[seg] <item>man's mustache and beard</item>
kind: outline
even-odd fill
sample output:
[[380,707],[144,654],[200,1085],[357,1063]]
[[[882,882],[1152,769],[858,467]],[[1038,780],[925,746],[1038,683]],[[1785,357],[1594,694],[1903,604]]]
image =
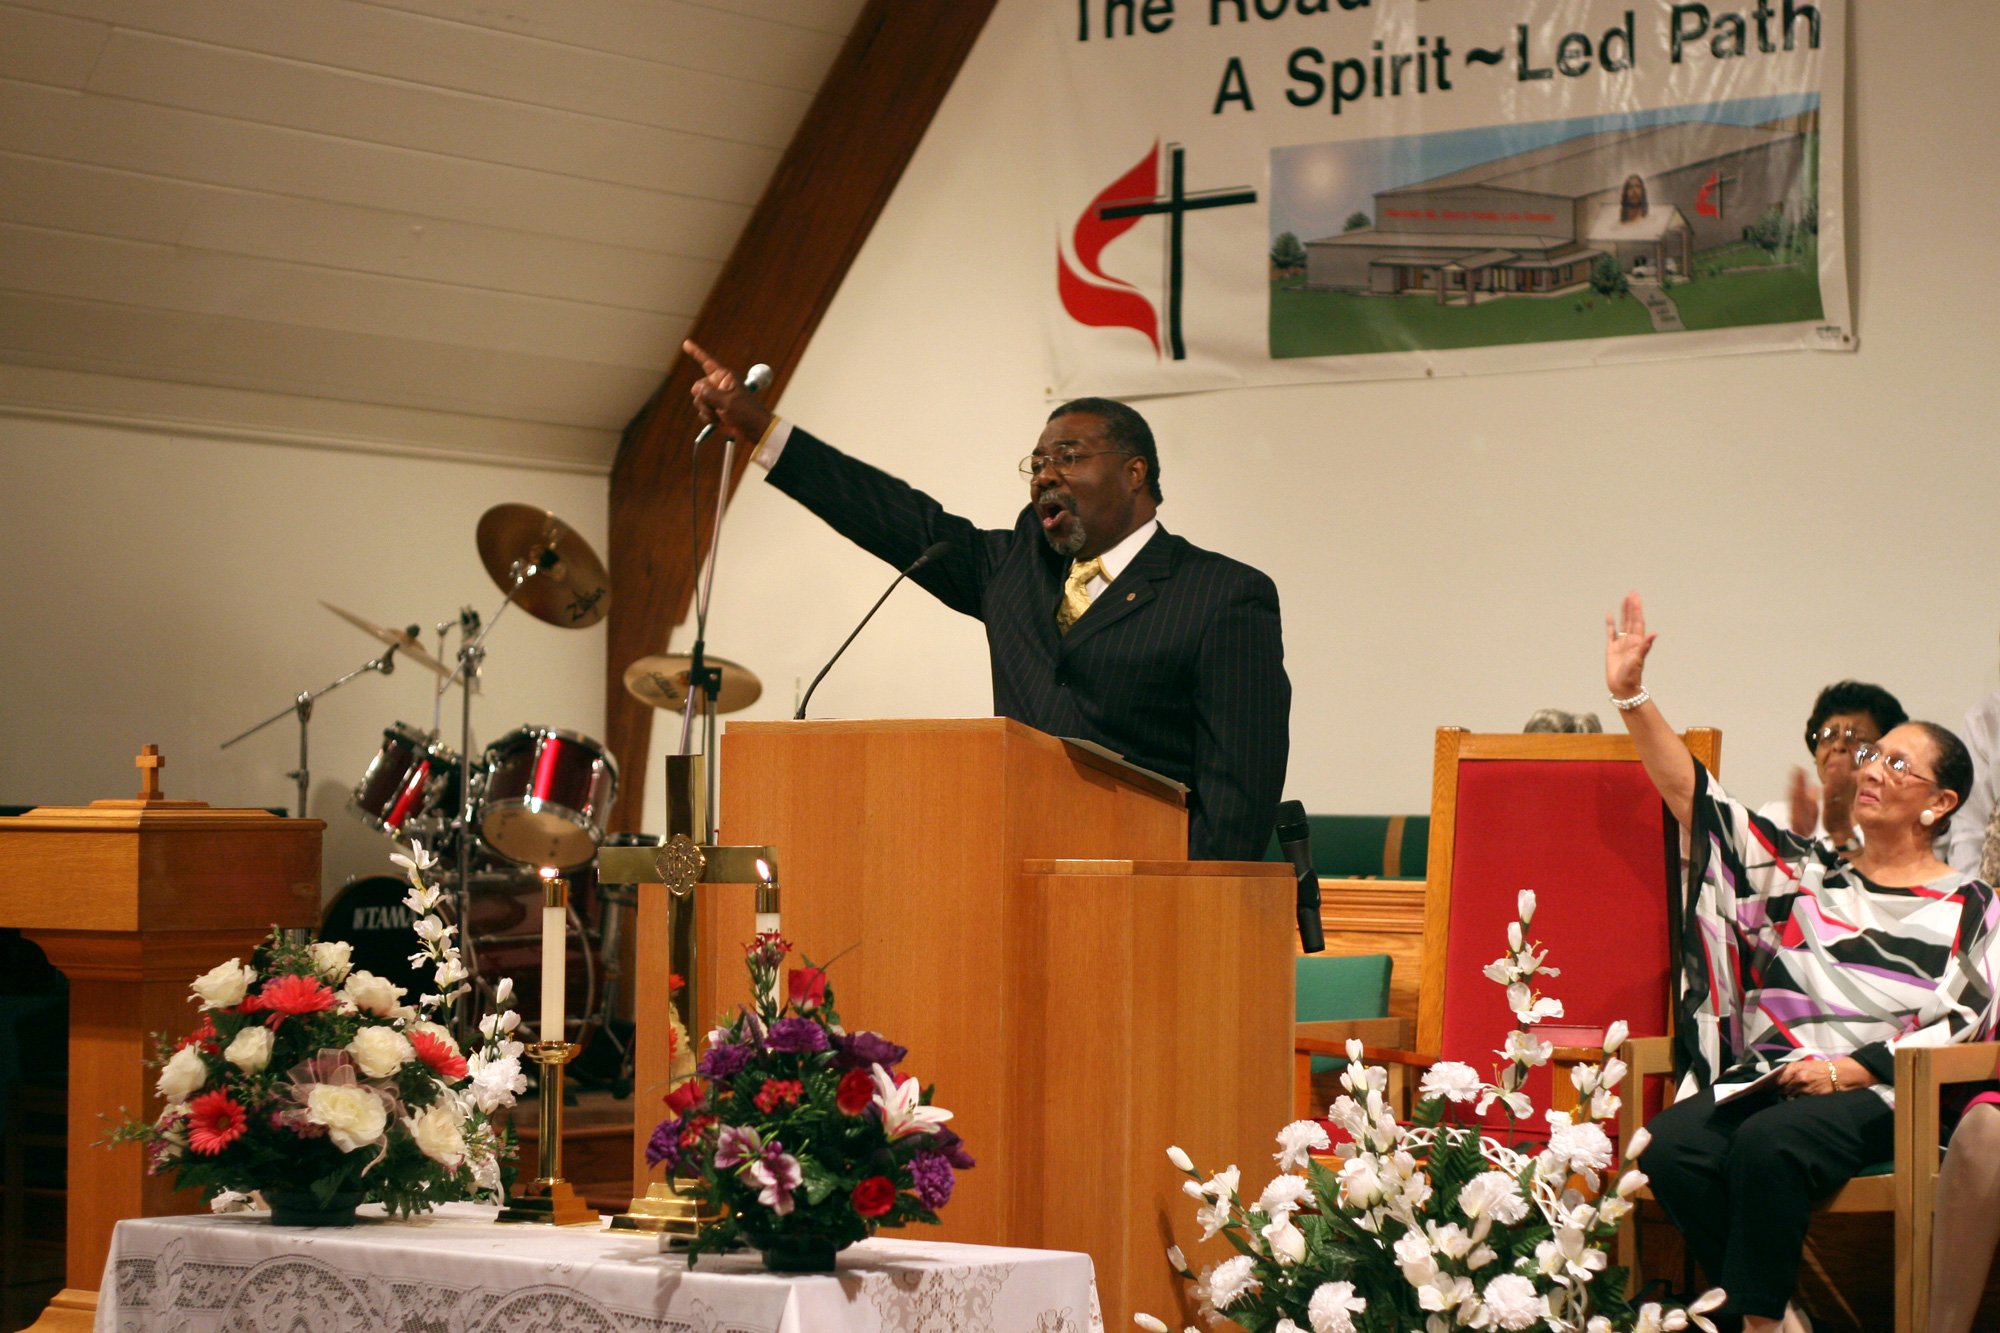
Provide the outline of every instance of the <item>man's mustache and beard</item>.
[[[1053,550],[1061,555],[1074,558],[1086,543],[1087,535],[1078,511],[1076,497],[1066,488],[1055,488],[1042,493],[1036,498],[1035,507],[1044,524],[1043,535]],[[1049,526],[1049,519],[1058,514],[1067,515],[1053,526]]]

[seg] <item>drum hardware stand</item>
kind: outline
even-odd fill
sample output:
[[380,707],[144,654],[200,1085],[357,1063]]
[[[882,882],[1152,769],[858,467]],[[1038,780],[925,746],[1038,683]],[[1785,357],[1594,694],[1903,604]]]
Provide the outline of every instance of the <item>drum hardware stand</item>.
[[[456,669],[437,687],[437,701],[456,683],[461,691],[460,809],[456,824],[457,831],[453,898],[461,924],[471,920],[471,843],[477,832],[473,821],[477,802],[472,783],[471,714],[473,696],[486,653],[485,641],[527,581],[538,572],[538,565],[515,560],[509,569],[511,584],[497,612],[482,625],[476,611],[468,606],[460,614],[461,637]],[[476,945],[470,936],[462,933],[463,962],[469,972],[477,973]],[[555,1034],[557,1045],[564,1034]],[[464,1017],[471,1019],[469,1006]]]
[[298,693],[290,706],[221,744],[222,751],[288,716],[296,716],[299,727],[299,753],[298,768],[285,774],[296,781],[296,805],[293,816],[306,819],[310,779],[309,762],[309,727],[315,701],[356,677],[371,672],[387,675],[394,671],[394,657],[398,647],[392,643],[384,653],[318,689]]

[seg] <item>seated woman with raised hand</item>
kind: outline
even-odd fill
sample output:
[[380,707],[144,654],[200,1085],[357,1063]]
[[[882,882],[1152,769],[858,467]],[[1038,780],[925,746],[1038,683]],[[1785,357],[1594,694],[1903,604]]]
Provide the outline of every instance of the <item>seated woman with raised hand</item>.
[[[1929,1046],[1983,1038],[1990,1024],[2000,958],[2000,907],[1990,886],[1953,871],[1932,853],[1932,840],[1971,785],[1971,763],[1957,737],[1935,724],[1911,721],[1856,749],[1854,815],[1866,842],[1848,861],[1829,843],[1797,835],[1732,799],[1693,758],[1643,687],[1643,668],[1654,641],[1635,593],[1607,623],[1606,682],[1655,788],[1690,837],[1690,896],[1683,947],[1682,1047],[1695,1046],[1680,1099],[1652,1120],[1640,1160],[1658,1198],[1746,1331],[1804,1326],[1788,1313],[1811,1207],[1863,1168],[1893,1157],[1893,1049],[1905,1041]],[[1718,1102],[1713,1085],[1760,1084]]]

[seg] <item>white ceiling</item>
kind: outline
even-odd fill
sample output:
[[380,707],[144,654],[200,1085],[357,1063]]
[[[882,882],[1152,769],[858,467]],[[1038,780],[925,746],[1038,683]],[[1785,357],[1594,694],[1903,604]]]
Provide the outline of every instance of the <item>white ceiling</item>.
[[0,0],[0,412],[137,421],[385,449],[466,452],[592,469],[608,466],[618,432],[658,383],[864,2],[851,0]]

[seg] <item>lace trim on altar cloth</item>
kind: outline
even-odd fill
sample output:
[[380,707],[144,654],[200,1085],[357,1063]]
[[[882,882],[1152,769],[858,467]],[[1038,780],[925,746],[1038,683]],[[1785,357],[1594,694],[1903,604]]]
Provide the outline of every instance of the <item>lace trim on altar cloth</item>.
[[[603,1261],[540,1256],[538,1276],[517,1286],[471,1284],[482,1278],[443,1265],[435,1278],[375,1268],[366,1253],[341,1255],[351,1270],[299,1251],[219,1260],[177,1236],[152,1255],[113,1254],[114,1308],[100,1310],[100,1326],[124,1333],[348,1333],[352,1330],[384,1330],[388,1333],[773,1333],[778,1309],[765,1294],[762,1309],[724,1308],[707,1292],[683,1288],[672,1312],[621,1307],[561,1279],[608,1273]],[[831,1298],[857,1317],[853,1326],[879,1328],[882,1333],[979,1333],[1005,1327],[1011,1333],[1103,1333],[1102,1314],[1093,1285],[1087,1311],[1055,1305],[1031,1266],[1024,1272],[1016,1263],[963,1264],[891,1252],[877,1266],[845,1268],[833,1275],[841,1290]],[[794,1305],[792,1317],[809,1317]]]

